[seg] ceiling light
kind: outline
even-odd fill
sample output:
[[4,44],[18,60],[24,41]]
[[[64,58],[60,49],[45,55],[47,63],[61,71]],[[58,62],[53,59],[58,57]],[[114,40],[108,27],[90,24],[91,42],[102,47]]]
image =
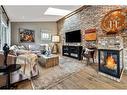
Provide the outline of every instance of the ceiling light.
[[47,15],[55,15],[64,16],[72,12],[72,11],[61,9],[49,7],[44,14]]

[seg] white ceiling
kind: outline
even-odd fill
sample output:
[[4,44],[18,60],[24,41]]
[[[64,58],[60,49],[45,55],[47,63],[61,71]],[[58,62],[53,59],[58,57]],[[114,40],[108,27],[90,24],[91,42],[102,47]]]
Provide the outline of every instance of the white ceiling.
[[44,12],[50,7],[62,9],[73,11],[81,7],[81,5],[55,5],[57,6],[53,5],[45,5],[39,6],[35,5],[29,6],[23,6],[19,5],[17,6],[7,5],[9,6],[4,6],[6,12],[11,22],[43,22],[52,21],[56,21],[60,19],[61,17],[62,19],[62,16],[50,15],[44,15]]

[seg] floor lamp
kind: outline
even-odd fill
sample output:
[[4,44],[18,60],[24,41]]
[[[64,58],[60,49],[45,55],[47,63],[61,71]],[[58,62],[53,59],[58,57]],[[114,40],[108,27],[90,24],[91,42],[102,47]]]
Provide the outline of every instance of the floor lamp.
[[57,54],[59,50],[58,45],[58,44],[60,41],[60,36],[56,35],[54,36],[52,36],[52,41],[54,44],[52,48],[52,52],[53,54]]

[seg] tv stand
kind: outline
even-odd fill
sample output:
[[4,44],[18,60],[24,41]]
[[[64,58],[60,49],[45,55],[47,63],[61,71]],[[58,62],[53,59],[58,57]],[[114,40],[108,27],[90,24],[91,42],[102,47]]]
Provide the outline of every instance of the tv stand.
[[73,58],[80,60],[82,60],[82,54],[81,56],[82,50],[82,46],[73,46],[63,45],[62,50],[62,54],[63,56],[67,56]]

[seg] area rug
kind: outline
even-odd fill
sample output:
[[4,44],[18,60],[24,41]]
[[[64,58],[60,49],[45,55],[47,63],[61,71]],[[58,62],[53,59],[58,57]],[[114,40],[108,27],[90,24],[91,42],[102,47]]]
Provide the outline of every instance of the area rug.
[[49,68],[45,68],[39,67],[39,68],[40,73],[38,77],[39,78],[33,79],[32,80],[33,89],[46,89],[50,88],[50,87],[55,85],[61,81],[62,80],[69,77],[71,75],[77,72],[78,72],[85,67],[85,64],[83,63],[80,62],[82,61],[78,61],[78,60],[66,57],[60,57],[59,60],[59,64],[60,65]]

